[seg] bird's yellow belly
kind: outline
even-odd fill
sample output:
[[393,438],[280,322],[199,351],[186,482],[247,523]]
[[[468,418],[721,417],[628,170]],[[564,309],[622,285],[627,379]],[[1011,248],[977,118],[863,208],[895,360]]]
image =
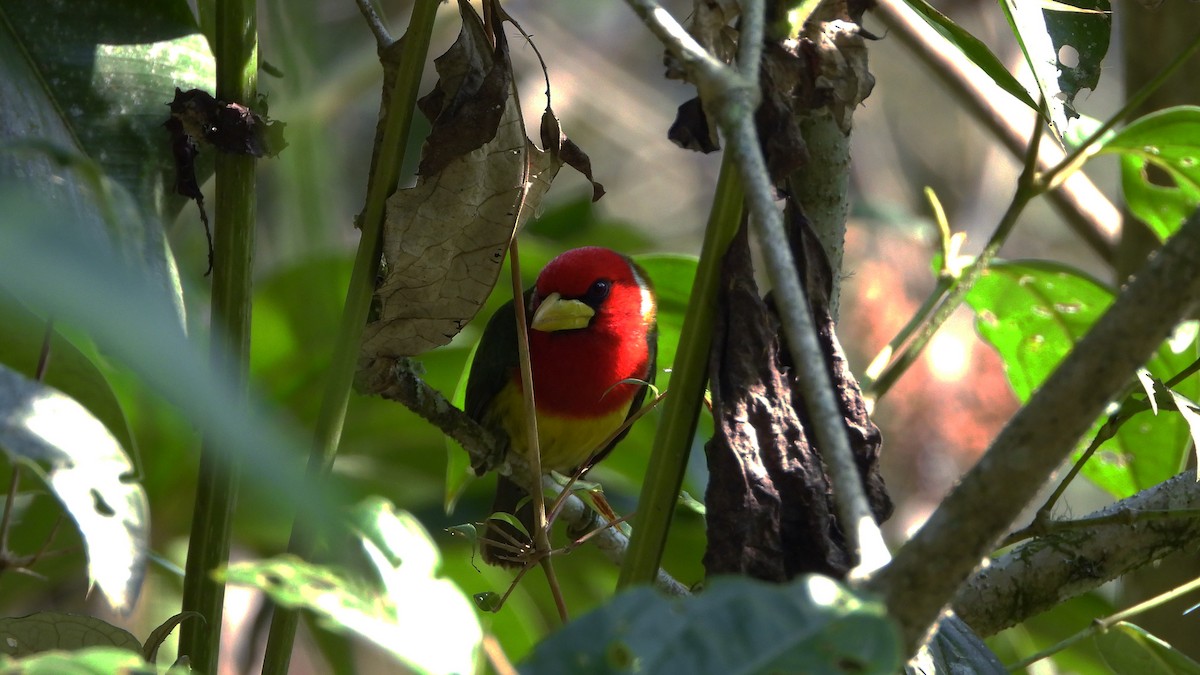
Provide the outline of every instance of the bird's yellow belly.
[[[542,471],[566,472],[584,463],[595,453],[601,450],[600,444],[622,425],[629,412],[627,404],[598,418],[578,418],[557,416],[541,412],[537,413],[537,421]],[[510,384],[504,387],[494,400],[488,415],[498,420],[511,439],[511,449],[527,454],[529,447],[523,397],[518,388]]]

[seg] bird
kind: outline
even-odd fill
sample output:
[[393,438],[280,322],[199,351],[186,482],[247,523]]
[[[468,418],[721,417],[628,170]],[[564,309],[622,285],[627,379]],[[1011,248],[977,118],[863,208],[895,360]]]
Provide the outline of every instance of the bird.
[[[628,257],[607,248],[591,246],[567,250],[550,261],[524,294],[542,473],[584,473],[611,452],[627,433],[627,428],[597,452],[597,448],[639,410],[654,379],[657,350],[656,301],[652,285],[644,270]],[[465,413],[508,445],[507,452],[529,453],[514,304],[511,300],[496,311],[486,326],[470,368],[465,395]],[[527,549],[530,539],[509,523],[489,518],[480,546],[484,562],[510,568],[524,565],[512,547]],[[516,515],[532,534],[532,509],[528,506],[527,489],[506,476],[499,476],[492,512]]]

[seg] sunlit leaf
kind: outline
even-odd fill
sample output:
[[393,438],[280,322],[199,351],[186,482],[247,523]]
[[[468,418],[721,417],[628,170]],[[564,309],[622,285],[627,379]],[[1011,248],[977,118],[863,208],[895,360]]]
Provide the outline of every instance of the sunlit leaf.
[[976,37],[956,24],[931,6],[924,0],[906,0],[907,4],[923,18],[929,25],[963,53],[972,62],[991,78],[995,84],[1034,110],[1039,109],[1036,102],[996,56]]
[[537,646],[532,656],[519,668],[524,675],[559,674],[568,663],[574,675],[629,672],[746,675],[753,673],[893,673],[900,667],[899,636],[880,603],[855,594],[832,579],[810,575],[781,586],[742,578],[717,578],[700,594],[685,598],[665,598],[647,587],[624,592],[607,604],[575,620]]
[[[1181,106],[1156,112],[1136,120],[1106,141],[1099,154],[1121,154],[1122,186],[1126,202],[1132,212],[1163,240],[1173,234],[1200,204],[1200,106]],[[1149,172],[1153,169],[1167,178],[1175,185],[1161,185],[1161,179],[1154,183]]]
[[1060,139],[1065,135],[1069,120],[1079,115],[1074,108],[1075,97],[1084,89],[1094,89],[1098,82],[1101,61],[1107,52],[1111,30],[1111,19],[1108,0],[1068,0],[1066,4],[1086,11],[1066,12],[1046,8],[1041,0],[1003,0],[1001,6],[1048,108],[1052,125]]
[[329,569],[292,558],[234,564],[224,574],[227,582],[260,588],[284,606],[307,608],[317,614],[329,628],[357,634],[382,648],[419,673],[472,673],[482,632],[470,601],[454,584],[438,577],[440,554],[426,532],[410,514],[395,511],[390,503],[374,498],[356,507],[352,518],[366,552],[383,584],[383,594]]
[[1184,420],[1190,433],[1193,446],[1200,452],[1200,413],[1192,402],[1177,392],[1173,390],[1170,393],[1175,403],[1177,410]]
[[133,480],[133,466],[118,442],[101,422],[75,401],[54,389],[0,366],[0,446],[12,460],[25,462],[45,472],[47,482],[78,526],[87,553],[89,576],[117,611],[127,612],[136,601],[144,577],[149,515],[146,495],[141,486]]

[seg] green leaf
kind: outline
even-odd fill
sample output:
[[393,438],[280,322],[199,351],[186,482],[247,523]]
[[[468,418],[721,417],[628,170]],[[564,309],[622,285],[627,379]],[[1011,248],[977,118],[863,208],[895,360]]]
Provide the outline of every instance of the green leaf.
[[[176,87],[213,89],[215,67],[213,58],[185,0],[162,0],[150,3],[133,0],[78,0],[68,3],[4,3],[0,8],[0,82],[8,80],[13,90],[0,93],[0,111],[14,134],[0,133],[0,138],[40,138],[81,151],[99,162],[106,173],[137,197],[138,204],[155,204],[156,195],[173,187],[172,157],[163,124],[168,114],[166,103],[172,99]],[[51,176],[48,166],[29,176]]]
[[[976,314],[976,326],[981,337],[995,348],[1004,362],[1007,377],[1019,401],[1024,403],[1111,304],[1114,294],[1105,285],[1069,267],[1049,262],[995,262],[965,298]],[[1144,412],[1122,426],[1116,437],[1105,443],[1083,470],[1083,476],[1120,499],[1158,483],[1177,473],[1186,449],[1187,430],[1179,416],[1165,415],[1154,417]],[[1169,379],[1189,363],[1188,346],[1168,342],[1146,366],[1150,373],[1162,380]],[[1085,446],[1099,428],[1099,420],[1084,441]],[[1182,392],[1192,395],[1190,387]]]
[[16,2],[0,4],[0,178],[17,181],[31,194],[63,204],[89,237],[105,237],[176,299],[182,321],[182,300],[174,259],[165,240],[162,220],[185,203],[174,194],[174,168],[168,137],[162,126],[175,87],[212,89],[214,65],[205,40],[198,33],[185,0],[145,3],[134,0],[82,0],[69,3]]
[[40,472],[46,467],[45,480],[79,527],[87,554],[90,580],[102,591],[117,612],[127,612],[135,604],[145,573],[145,555],[149,515],[146,495],[140,484],[132,480],[133,466],[112,434],[89,411],[61,392],[0,366],[0,446],[13,461],[23,461]]
[[174,629],[184,621],[189,619],[204,620],[203,615],[198,612],[189,610],[173,615],[153,630],[142,647],[141,652],[145,660],[150,663],[155,663],[158,651]]
[[100,646],[131,650],[136,657],[140,652],[143,645],[131,634],[96,617],[55,612],[43,612],[17,618],[0,618],[0,652],[14,658],[21,658],[32,654],[56,650],[76,650]]
[[654,288],[657,302],[658,352],[657,356],[658,370],[654,385],[661,391],[669,389],[671,364],[674,363],[687,305],[691,296],[698,265],[698,258],[694,256],[662,254],[634,256],[635,261],[646,271]]
[[1121,622],[1106,631],[1093,636],[1093,641],[1107,664],[1115,675],[1200,675],[1200,664],[1138,626],[1125,622]]
[[519,670],[525,675],[560,674],[567,663],[574,675],[629,672],[746,675],[753,673],[894,673],[901,665],[898,634],[880,603],[854,594],[831,578],[811,575],[781,586],[742,578],[717,578],[701,594],[685,598],[665,598],[645,586],[624,592],[604,606],[576,620],[541,643]]
[[383,583],[384,595],[355,583],[330,570],[289,557],[232,565],[224,575],[228,582],[260,588],[285,606],[304,607],[318,614],[330,628],[352,632],[385,649],[410,668],[422,673],[474,673],[475,656],[483,634],[469,599],[451,582],[437,577],[441,556],[426,532],[410,514],[397,512],[390,503],[375,497],[357,506],[351,516],[366,552]]
[[[161,671],[152,664],[148,664],[135,652],[112,647],[93,647],[82,650],[66,652],[56,651],[41,653],[16,661],[8,661],[0,656],[0,673],[11,675],[110,675],[116,673],[123,675],[158,675]],[[174,668],[167,670],[168,674],[186,675],[191,669]]]
[[[1163,240],[1172,235],[1200,204],[1200,106],[1181,106],[1156,112],[1139,118],[1106,141],[1099,154],[1121,154],[1122,191],[1130,210]],[[1151,183],[1151,169],[1163,174],[1175,185],[1161,185],[1162,179]]]
[[106,357],[129,368],[143,386],[172,403],[178,412],[232,460],[236,457],[260,489],[281,506],[298,509],[298,518],[309,520],[315,527],[330,520],[329,487],[309,484],[295,458],[307,452],[308,443],[278,415],[268,414],[256,398],[235,406],[230,401],[245,399],[219,368],[214,368],[207,348],[185,336],[168,299],[103,244],[89,247],[76,235],[77,222],[57,204],[30,200],[28,195],[8,188],[0,184],[0,251],[0,284],[39,315],[55,317],[56,323],[88,335]]
[[[95,415],[129,452],[136,458],[136,447],[124,412],[108,380],[92,360],[55,330],[51,336],[48,365],[42,381],[73,398]],[[47,319],[35,315],[2,288],[0,289],[0,363],[30,378],[35,376],[47,327]]]
[[924,0],[906,0],[907,4],[916,12],[936,31],[956,47],[972,62],[991,78],[995,84],[1034,110],[1039,110],[1036,102],[996,56],[979,39],[956,24],[931,6]]

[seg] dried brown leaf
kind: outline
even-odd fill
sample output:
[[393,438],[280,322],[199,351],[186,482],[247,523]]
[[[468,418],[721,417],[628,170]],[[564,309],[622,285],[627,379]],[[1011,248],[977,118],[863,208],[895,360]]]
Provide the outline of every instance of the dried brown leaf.
[[[466,1],[459,1],[464,26],[455,47],[461,57],[437,59],[442,97],[424,157],[436,156],[439,170],[421,175],[415,187],[397,192],[387,201],[383,251],[387,272],[377,288],[378,318],[366,326],[362,353],[369,357],[412,356],[448,343],[477,312],[496,283],[507,246],[517,228],[534,212],[562,163],[529,142],[514,87],[507,47],[498,24],[494,49],[477,12]],[[482,145],[464,152],[461,144],[451,152],[431,147],[444,128],[462,128],[464,116],[482,107],[473,95],[503,107],[495,133]],[[489,79],[509,82],[503,101],[491,98]],[[461,94],[463,87],[474,93]]]

